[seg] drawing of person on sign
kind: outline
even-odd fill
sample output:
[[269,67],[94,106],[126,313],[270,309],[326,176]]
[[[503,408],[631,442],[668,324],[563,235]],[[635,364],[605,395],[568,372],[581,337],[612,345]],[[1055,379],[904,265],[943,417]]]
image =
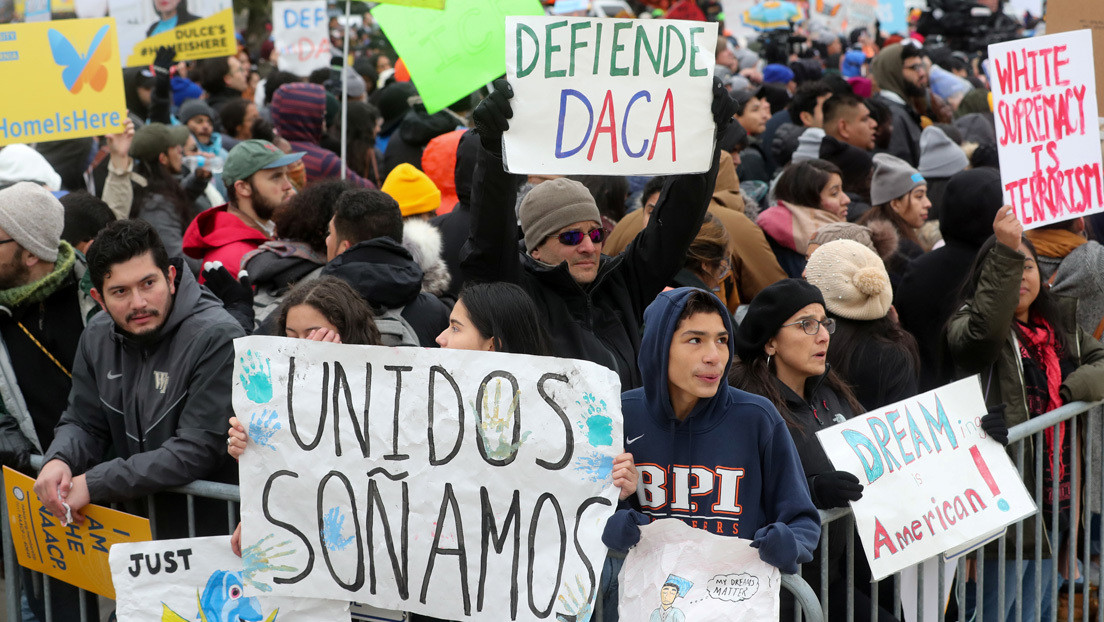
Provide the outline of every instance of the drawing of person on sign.
[[693,583],[687,579],[671,574],[660,589],[660,605],[651,614],[649,622],[686,622],[685,614],[679,609],[673,606],[676,597],[685,597]]
[[157,15],[157,20],[148,29],[146,35],[148,37],[170,30],[176,27],[199,19],[199,17],[188,12],[187,7],[187,0],[152,0],[154,9]]

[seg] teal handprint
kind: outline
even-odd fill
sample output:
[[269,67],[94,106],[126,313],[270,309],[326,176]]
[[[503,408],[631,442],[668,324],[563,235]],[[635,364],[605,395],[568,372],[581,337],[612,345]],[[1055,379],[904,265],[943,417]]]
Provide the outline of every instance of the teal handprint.
[[271,440],[276,431],[280,430],[281,426],[276,412],[265,409],[259,412],[254,413],[250,421],[248,433],[250,439],[260,446],[263,446],[275,451],[275,447],[272,445]]
[[576,575],[577,595],[568,583],[564,582],[564,591],[557,597],[565,609],[565,613],[557,612],[556,617],[557,622],[589,622],[592,615],[592,599],[594,595],[593,588],[589,591],[584,588],[581,577]]
[[272,398],[273,392],[271,378],[271,367],[269,359],[263,359],[258,355],[249,350],[240,360],[243,373],[238,376],[248,399],[258,404],[268,403]]
[[321,534],[323,542],[330,551],[344,550],[355,536],[343,537],[342,532],[345,520],[345,516],[340,511],[340,507],[332,507],[327,512],[323,520],[323,528]]
[[268,534],[252,545],[242,549],[243,580],[260,591],[269,592],[272,588],[267,584],[253,579],[258,574],[273,572],[296,572],[298,568],[287,565],[278,565],[274,563],[275,559],[296,554],[296,549],[289,548],[292,541],[288,540],[269,546],[265,546],[266,541],[276,537],[272,534]]

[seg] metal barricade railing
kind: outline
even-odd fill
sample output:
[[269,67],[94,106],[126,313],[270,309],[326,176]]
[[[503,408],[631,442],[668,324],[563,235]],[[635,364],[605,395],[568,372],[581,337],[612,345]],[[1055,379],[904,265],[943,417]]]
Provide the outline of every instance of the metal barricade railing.
[[[5,495],[0,491],[0,538],[3,544],[4,587],[6,602],[6,621],[15,622],[22,621],[22,569],[17,563],[5,506]],[[205,481],[197,481],[185,486],[168,489],[166,491],[186,495],[187,504],[189,537],[196,537],[195,499],[200,498],[226,501],[228,533],[233,531],[237,523],[237,507],[239,503],[239,487],[235,485]],[[804,613],[806,622],[825,622],[821,606],[812,587],[798,575],[784,575],[781,582],[783,589],[791,593],[796,604],[801,605],[797,615]],[[50,585],[58,581],[47,576],[33,573],[42,579],[45,619],[37,622],[55,622],[50,595]],[[89,611],[86,605],[85,592],[81,589],[79,599],[79,622],[95,622],[101,619],[98,611]],[[159,537],[152,498],[146,501],[153,538]],[[32,456],[32,467],[37,470],[43,466],[43,456]]]

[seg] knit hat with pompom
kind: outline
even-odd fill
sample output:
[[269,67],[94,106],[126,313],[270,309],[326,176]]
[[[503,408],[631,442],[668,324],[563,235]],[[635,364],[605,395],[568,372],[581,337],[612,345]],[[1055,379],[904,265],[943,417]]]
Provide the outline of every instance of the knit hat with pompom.
[[816,249],[810,257],[806,267],[806,279],[823,292],[827,311],[839,317],[855,320],[875,320],[886,316],[891,305],[893,297],[891,284],[882,259],[865,245],[851,240],[841,239],[825,244]]

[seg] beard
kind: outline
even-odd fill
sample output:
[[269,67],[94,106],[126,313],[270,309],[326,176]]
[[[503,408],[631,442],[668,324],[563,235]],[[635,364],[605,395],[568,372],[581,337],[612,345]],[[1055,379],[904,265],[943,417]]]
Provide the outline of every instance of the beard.
[[28,284],[30,277],[30,270],[23,260],[23,249],[19,249],[14,253],[11,262],[0,264],[0,291],[22,286]]
[[924,87],[916,84],[907,80],[904,81],[905,96],[910,98],[917,97],[924,97],[927,93],[927,89]]
[[252,208],[258,219],[265,221],[270,221],[275,211],[283,203],[275,203],[270,201],[260,193],[254,186],[252,197]]

